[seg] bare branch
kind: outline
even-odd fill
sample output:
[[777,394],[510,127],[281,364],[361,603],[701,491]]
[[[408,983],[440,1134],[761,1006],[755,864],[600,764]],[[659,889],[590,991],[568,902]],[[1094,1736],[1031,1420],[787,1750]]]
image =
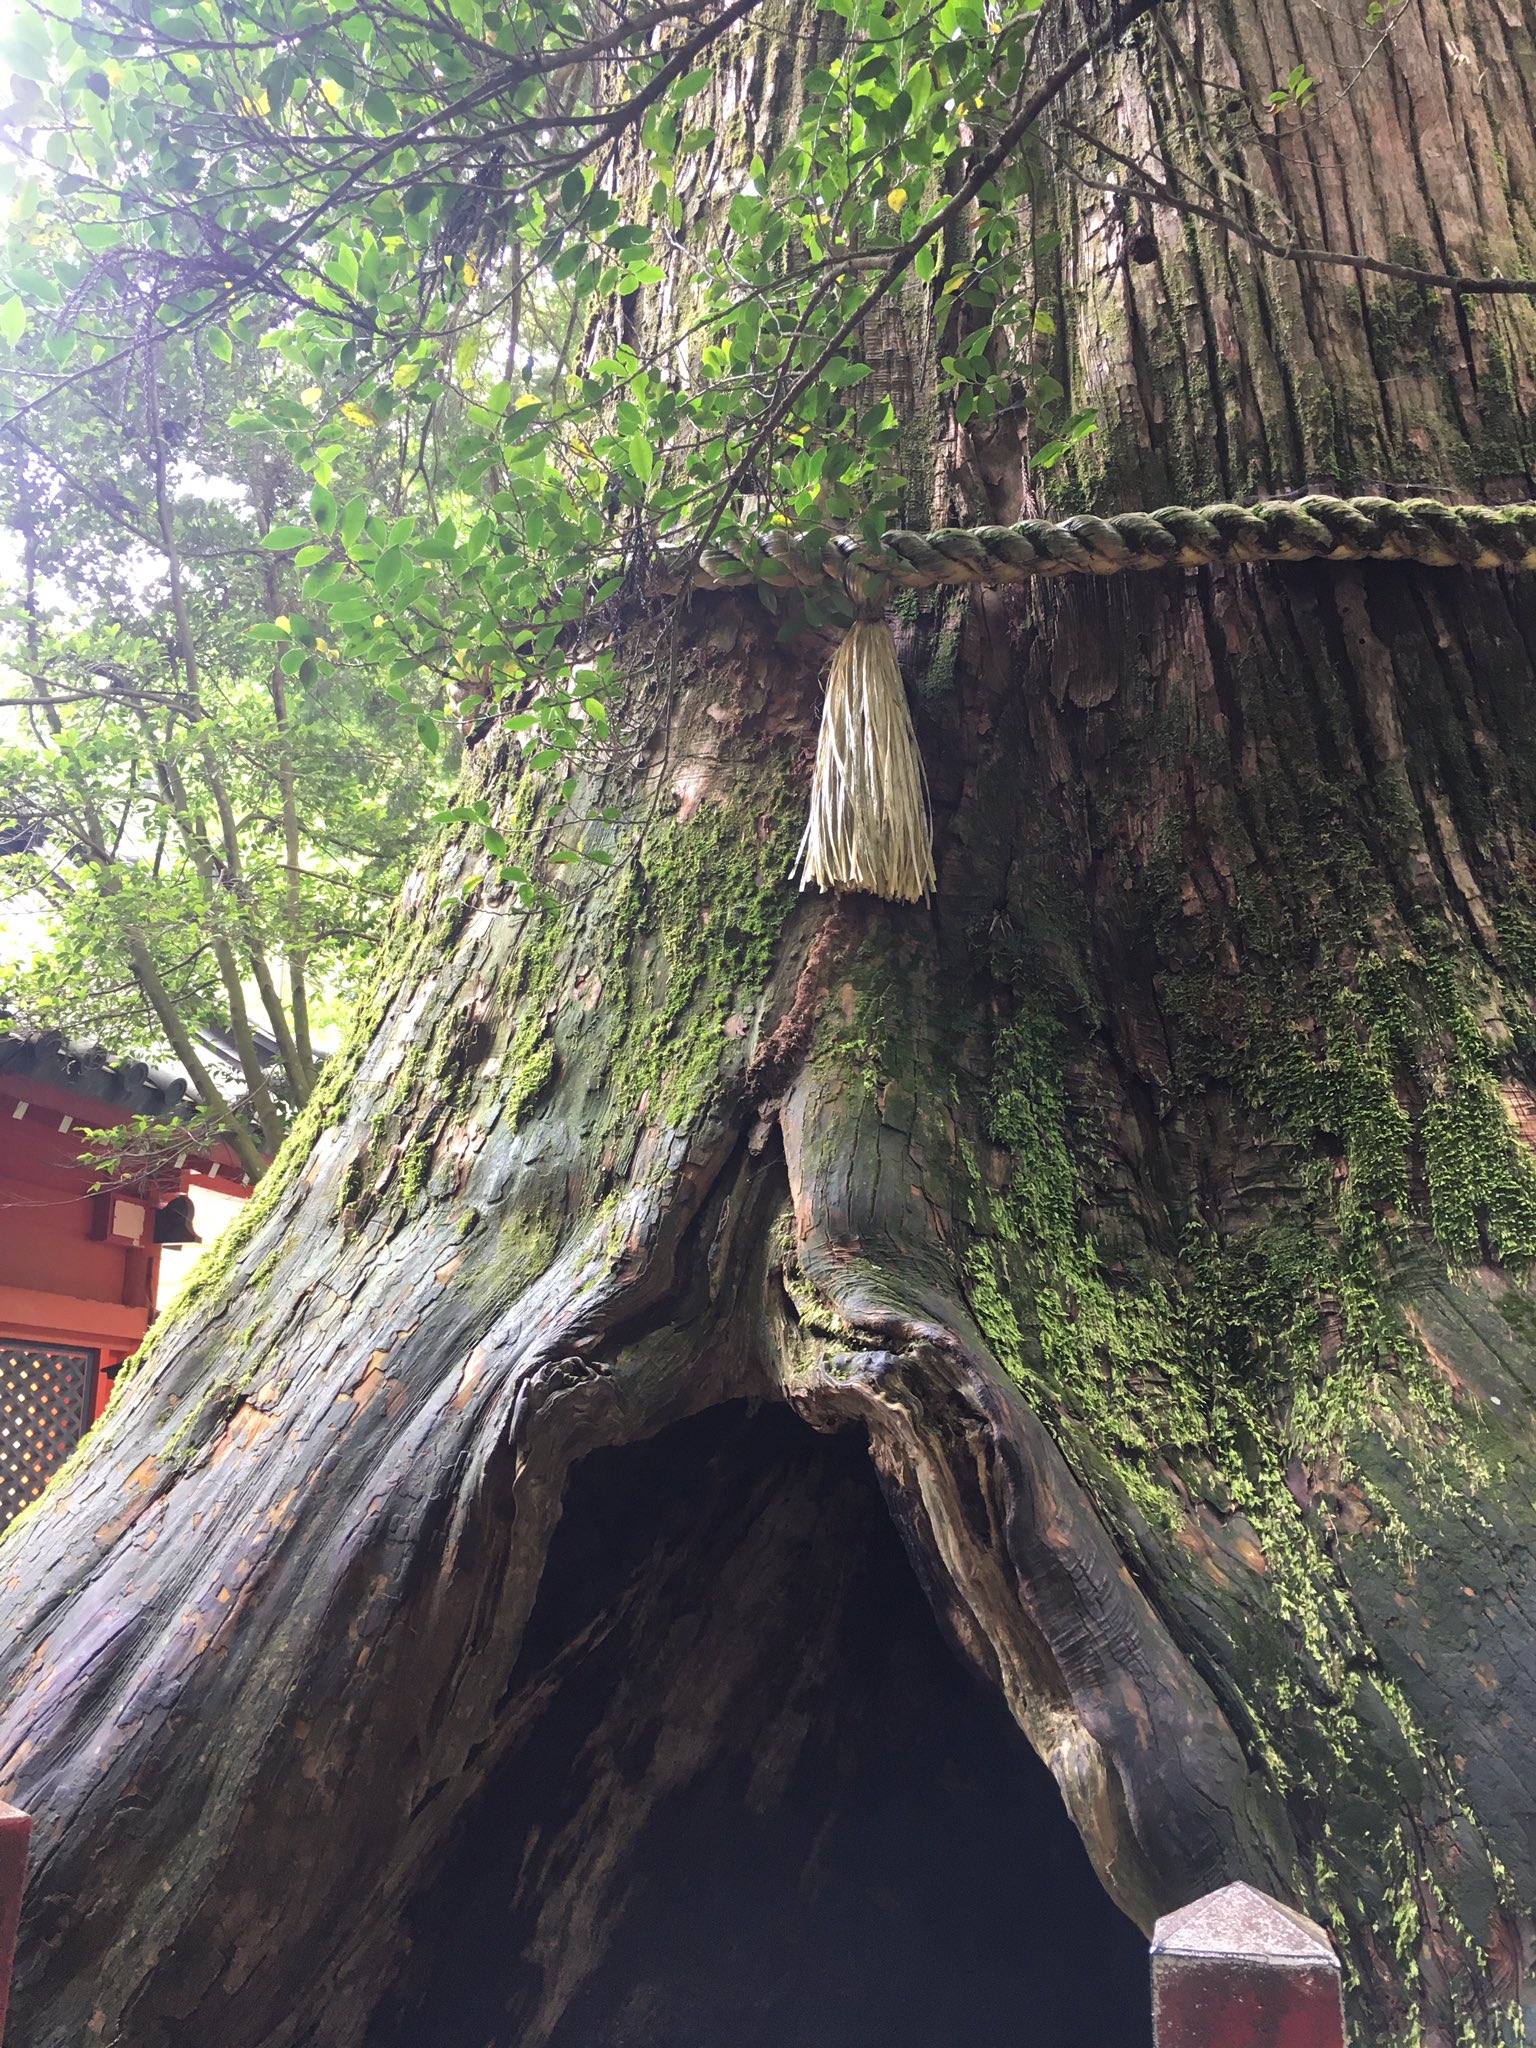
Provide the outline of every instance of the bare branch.
[[1349,268],[1460,295],[1536,297],[1536,280],[1481,277],[1432,271],[1351,251],[1339,251],[1296,243],[1282,243],[1223,210],[1185,196],[1100,137],[1072,123],[1064,123],[1067,132],[1126,169],[1137,182],[1133,185],[1101,183],[1074,169],[1071,173],[1097,189],[1113,189],[1218,226],[1264,253],[1287,262]]

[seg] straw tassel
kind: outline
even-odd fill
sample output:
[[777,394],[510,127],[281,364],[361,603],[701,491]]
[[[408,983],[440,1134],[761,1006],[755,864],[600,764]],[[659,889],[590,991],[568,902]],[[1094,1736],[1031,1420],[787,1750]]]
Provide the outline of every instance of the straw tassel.
[[884,619],[865,620],[852,625],[832,661],[822,715],[812,787],[810,812],[797,861],[802,889],[811,883],[828,892],[864,891],[892,901],[913,902],[925,898],[935,887],[929,796],[893,637]]

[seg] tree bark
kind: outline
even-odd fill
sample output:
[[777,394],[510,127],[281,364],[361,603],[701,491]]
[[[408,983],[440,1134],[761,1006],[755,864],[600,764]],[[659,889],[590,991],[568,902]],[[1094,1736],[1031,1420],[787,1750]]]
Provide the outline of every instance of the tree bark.
[[[380,2048],[422,1902],[549,1703],[523,1641],[573,1467],[735,1399],[785,1404],[817,1429],[862,1428],[892,1513],[942,1627],[1050,1767],[1106,1889],[1140,1924],[1225,1880],[1244,1877],[1322,1917],[1344,1951],[1358,2042],[1512,2043],[1534,2007],[1536,1632],[1533,1621],[1536,1137],[1536,589],[1528,578],[1314,564],[942,596],[902,611],[900,642],[935,800],[939,893],[927,907],[796,896],[788,883],[829,643],[808,631],[788,643],[752,597],[695,599],[675,641],[634,633],[628,751],[591,766],[581,800],[644,820],[614,871],[531,918],[486,888],[464,901],[473,850],[450,847],[413,884],[373,1000],[257,1196],[74,1465],[5,1542],[0,1794],[35,1814],[37,1849],[13,2023],[30,2047]],[[1046,138],[1067,162],[1042,197],[1061,239],[1039,259],[1058,376],[1105,424],[1052,480],[1057,507],[1106,510],[1313,486],[1437,486],[1493,499],[1532,492],[1531,308],[1411,295],[1394,282],[1286,265],[1167,208],[1151,213],[1156,260],[1130,262],[1131,233],[1062,119]],[[1531,269],[1531,12],[1429,0],[1382,33],[1361,19],[1238,3],[1144,30],[1082,84],[1070,121],[1281,215],[1295,240],[1390,254],[1413,243],[1447,270]],[[935,518],[996,518],[1038,501],[1014,419],[985,437],[922,433]],[[535,1955],[504,2039],[545,2040],[603,1958],[600,1922]],[[493,733],[472,769],[516,846],[547,851],[540,786]],[[939,421],[929,311],[910,294],[893,329],[914,428]],[[1213,95],[1255,103],[1301,61],[1322,81],[1317,115],[1212,129]],[[751,46],[766,110],[819,31]],[[583,1849],[613,1878],[635,1839],[595,1800]]]

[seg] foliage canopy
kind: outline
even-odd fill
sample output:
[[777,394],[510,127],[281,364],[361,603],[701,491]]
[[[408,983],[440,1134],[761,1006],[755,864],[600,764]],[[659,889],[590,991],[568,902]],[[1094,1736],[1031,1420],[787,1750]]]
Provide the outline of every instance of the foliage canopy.
[[[534,689],[527,730],[562,752],[602,711],[604,672],[564,661],[565,625],[619,589],[594,571],[671,533],[858,522],[872,535],[900,508],[903,426],[871,371],[873,308],[900,278],[954,302],[946,373],[963,419],[1025,402],[1059,429],[1035,455],[1046,463],[1088,428],[1030,345],[1013,347],[1009,375],[995,361],[1001,338],[1050,334],[1045,309],[1025,301],[1017,198],[1036,171],[1014,133],[1038,86],[1035,5],[993,19],[982,0],[826,0],[826,54],[798,80],[799,116],[767,162],[751,145],[781,52],[768,21],[735,72],[720,63],[729,30],[766,10],[755,0],[623,10],[457,4],[74,5],[25,16],[8,52],[16,73],[9,124],[29,159],[11,202],[20,218],[46,211],[61,245],[47,267],[13,269],[2,321],[11,334],[23,426],[75,383],[99,381],[151,349],[190,349],[197,376],[243,365],[230,431],[277,443],[311,481],[308,505],[263,536],[301,572],[301,620],[397,683],[435,677],[453,693]],[[346,481],[365,449],[375,489]],[[1105,44],[1146,4],[1122,12],[1092,43]]]

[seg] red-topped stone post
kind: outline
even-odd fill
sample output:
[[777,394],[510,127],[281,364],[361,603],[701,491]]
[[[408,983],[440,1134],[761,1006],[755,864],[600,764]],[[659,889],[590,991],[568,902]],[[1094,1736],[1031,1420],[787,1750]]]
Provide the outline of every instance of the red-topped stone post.
[[0,1801],[0,2042],[4,2036],[6,2015],[32,1820],[24,1813]]
[[1345,2048],[1339,1960],[1327,1936],[1312,1920],[1243,1883],[1233,1883],[1157,1921],[1151,1949],[1156,2048]]

